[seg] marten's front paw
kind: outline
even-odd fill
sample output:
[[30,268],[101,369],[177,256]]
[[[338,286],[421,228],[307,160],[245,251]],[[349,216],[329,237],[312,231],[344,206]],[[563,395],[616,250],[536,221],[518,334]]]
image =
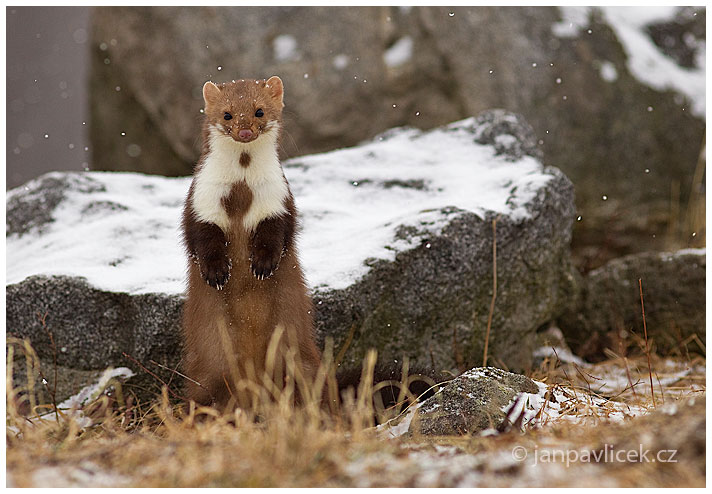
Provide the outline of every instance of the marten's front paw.
[[203,259],[199,259],[198,262],[202,278],[212,287],[221,291],[227,283],[230,277],[231,261],[228,256],[216,256]]
[[271,252],[267,249],[255,249],[251,256],[251,269],[253,274],[256,278],[261,280],[268,279],[277,270],[281,256],[281,251]]

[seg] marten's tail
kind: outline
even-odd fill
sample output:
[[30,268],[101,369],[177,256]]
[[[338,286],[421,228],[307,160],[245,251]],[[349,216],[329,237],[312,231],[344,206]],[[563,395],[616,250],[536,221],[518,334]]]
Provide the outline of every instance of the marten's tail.
[[[377,424],[383,419],[390,418],[398,414],[415,400],[422,401],[432,396],[439,389],[438,384],[450,378],[432,370],[418,367],[408,369],[407,376],[403,376],[403,367],[393,365],[377,364],[373,372],[373,381],[370,385]],[[356,368],[337,370],[336,377],[338,385],[339,395],[343,401],[347,393],[352,393],[352,396],[356,396],[362,383],[363,375],[361,370]]]

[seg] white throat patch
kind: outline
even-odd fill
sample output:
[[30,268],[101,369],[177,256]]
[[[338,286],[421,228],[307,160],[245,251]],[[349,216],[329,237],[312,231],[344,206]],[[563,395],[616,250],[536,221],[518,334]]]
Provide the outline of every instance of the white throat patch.
[[[230,219],[223,206],[222,199],[229,195],[234,184],[244,181],[250,189],[253,195],[251,205],[242,220],[244,228],[249,232],[253,231],[261,220],[287,212],[284,203],[288,193],[288,187],[279,162],[276,144],[278,132],[278,125],[275,121],[270,130],[249,143],[240,143],[211,126],[209,136],[210,150],[194,180],[192,208],[198,220],[217,224],[225,233],[230,228]],[[243,167],[239,162],[242,152],[249,153],[251,159],[248,167]]]

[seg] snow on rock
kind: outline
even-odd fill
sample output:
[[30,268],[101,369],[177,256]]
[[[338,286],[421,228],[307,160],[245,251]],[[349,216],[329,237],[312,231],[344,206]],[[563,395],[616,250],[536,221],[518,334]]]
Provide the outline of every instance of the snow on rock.
[[608,61],[602,61],[600,67],[600,75],[602,79],[608,82],[615,82],[618,78],[618,74],[617,70],[615,66],[612,62]]
[[522,394],[537,396],[540,390],[535,382],[525,376],[490,367],[472,368],[446,384],[430,398],[422,402],[414,418],[410,420],[409,432],[417,431],[425,435],[451,435],[474,434],[493,428],[499,430],[512,415],[508,410],[517,404]]
[[[523,368],[531,363],[536,328],[562,311],[575,287],[569,249],[574,210],[572,185],[558,169],[542,167],[534,133],[520,116],[495,110],[427,132],[407,128],[393,129],[357,147],[292,159],[283,164],[300,212],[303,229],[298,242],[303,266],[315,300],[317,331],[320,342],[331,336],[338,348],[350,341],[342,366],[359,368],[367,349],[375,347],[384,362],[409,357],[414,364],[456,369],[456,359],[479,359],[491,296],[493,223],[496,219],[499,290],[489,352],[511,368]],[[43,359],[51,345],[35,313],[46,312],[58,344],[68,349],[59,356],[61,365],[89,369],[128,365],[124,352],[143,362],[149,358],[174,369],[179,359],[180,312],[186,263],[180,240],[180,216],[190,180],[125,173],[50,173],[7,193],[7,270],[8,330],[31,339]],[[453,337],[460,343],[461,356],[453,354]]]
[[[286,173],[303,216],[304,231],[301,241],[301,252],[308,280],[312,286],[339,289],[352,285],[370,270],[363,260],[374,259],[394,260],[398,253],[418,245],[422,239],[439,235],[443,227],[463,212],[471,212],[482,218],[489,212],[504,214],[516,219],[526,218],[529,214],[525,206],[552,177],[544,171],[538,161],[528,155],[515,163],[508,162],[504,156],[496,156],[491,147],[474,145],[471,131],[476,121],[469,119],[425,133],[412,129],[397,129],[359,147],[312,156],[287,164]],[[417,230],[417,235],[399,239],[397,232],[405,227]],[[458,210],[444,211],[447,206]],[[340,245],[349,248],[334,248]]]
[[[705,50],[704,41],[700,45],[695,68],[683,68],[659,49],[645,29],[654,23],[671,20],[676,15],[678,8],[673,6],[635,7],[601,6],[597,7],[564,6],[560,8],[563,20],[552,26],[552,32],[558,37],[574,37],[583,32],[591,34],[587,29],[589,14],[592,8],[600,10],[605,20],[613,30],[626,52],[628,69],[635,78],[652,88],[662,91],[670,89],[687,96],[691,100],[693,113],[704,118],[706,105]],[[606,81],[615,80],[617,73],[601,66],[601,75]]]
[[393,45],[384,52],[383,56],[384,62],[387,67],[395,68],[403,65],[412,59],[413,47],[413,39],[409,36],[404,36],[396,41]]
[[[12,284],[36,274],[84,277],[95,287],[112,291],[132,293],[181,293],[185,267],[185,257],[182,251],[179,227],[183,201],[189,186],[189,179],[168,178],[130,173],[108,173],[98,172],[78,173],[52,172],[8,193],[7,283]],[[42,204],[45,195],[55,193],[56,188],[64,189],[43,222],[26,231],[14,222],[15,217],[32,211]]]
[[[471,130],[475,123],[473,118],[425,133],[412,129],[396,129],[361,146],[287,161],[284,169],[301,213],[303,228],[299,247],[310,286],[341,289],[354,283],[370,270],[365,259],[394,260],[397,253],[417,245],[417,239],[439,234],[443,227],[461,212],[470,211],[483,218],[488,211],[521,219],[529,216],[525,206],[552,177],[534,158],[526,156],[514,164],[495,154],[490,146],[473,145]],[[80,276],[97,288],[134,294],[151,293],[183,293],[185,262],[180,236],[180,217],[190,178],[168,178],[129,173],[92,172],[80,174],[53,172],[8,193],[8,210],[26,206],[29,193],[33,203],[43,199],[34,197],[35,191],[44,189],[48,180],[68,180],[68,190],[42,229],[8,236],[7,283],[13,285],[34,274]],[[405,239],[395,235],[402,227],[418,229],[418,236]],[[501,134],[499,142],[513,143],[515,136]],[[449,205],[458,211],[441,211]]]

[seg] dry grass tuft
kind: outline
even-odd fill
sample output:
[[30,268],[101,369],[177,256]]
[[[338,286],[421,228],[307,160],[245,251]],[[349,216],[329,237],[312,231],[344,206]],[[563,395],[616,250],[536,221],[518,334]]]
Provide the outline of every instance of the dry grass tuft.
[[[51,484],[82,485],[82,479],[73,468],[89,472],[90,485],[105,482],[111,485],[164,487],[233,486],[254,487],[343,485],[344,477],[335,465],[347,465],[352,457],[396,448],[377,436],[375,419],[385,421],[397,415],[396,410],[379,408],[378,387],[371,384],[376,360],[374,351],[364,361],[363,379],[357,392],[345,393],[343,400],[326,406],[320,397],[324,388],[336,390],[333,365],[325,365],[318,373],[315,385],[304,382],[303,377],[290,366],[284,387],[269,393],[257,388],[251,396],[252,407],[222,414],[213,408],[172,402],[166,385],[161,397],[150,403],[135,403],[123,399],[120,381],[107,381],[101,394],[78,410],[37,403],[37,391],[32,370],[40,367],[37,356],[28,343],[17,340],[8,346],[7,393],[7,471],[11,473],[11,484],[20,487],[41,484],[44,474],[58,479]],[[28,379],[26,388],[13,387],[13,362],[19,344],[28,359]],[[240,381],[232,384],[232,389],[252,389],[253,383]],[[71,467],[62,475],[51,469],[59,465]],[[404,387],[400,399],[416,399]]]

